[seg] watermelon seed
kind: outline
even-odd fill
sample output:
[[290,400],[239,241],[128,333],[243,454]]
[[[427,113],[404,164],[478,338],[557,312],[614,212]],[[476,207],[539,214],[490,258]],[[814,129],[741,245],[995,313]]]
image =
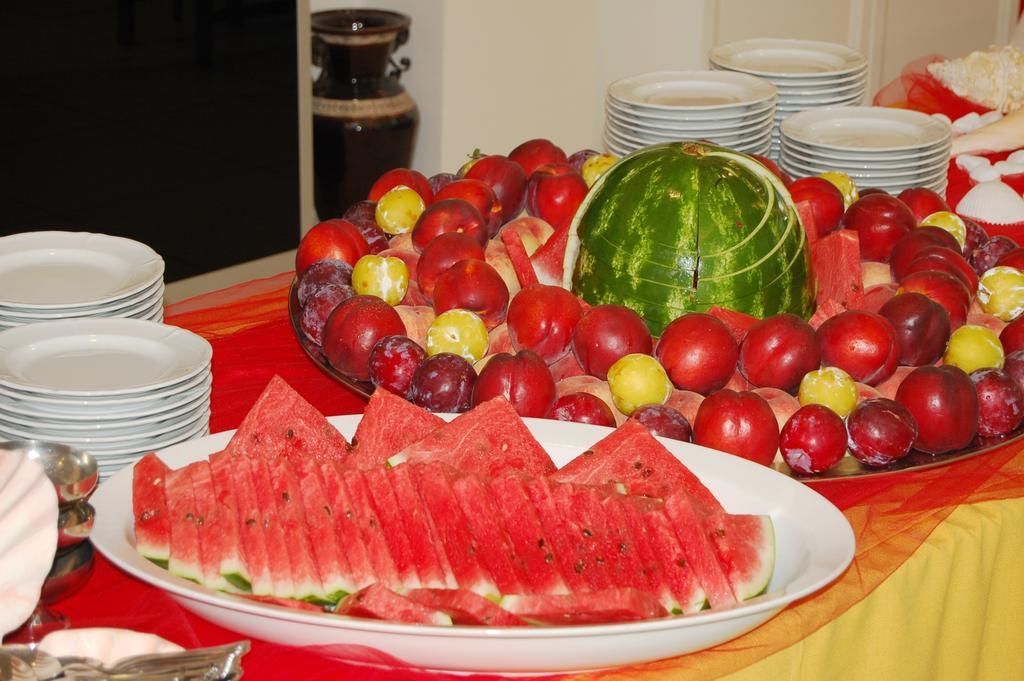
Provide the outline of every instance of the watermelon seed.
[[200,527],[204,525],[204,520],[203,516],[197,516],[195,520],[196,527]]
[[538,542],[538,546],[539,548],[543,548],[545,544],[545,541],[542,537]]
[[290,502],[291,500],[290,494],[287,492],[283,492],[282,494],[282,498],[285,503]]
[[628,551],[628,547],[626,543],[622,542],[620,542],[619,547],[620,554],[625,555]]
[[548,552],[549,553],[545,553],[544,560],[545,564],[549,564],[553,563],[554,558],[552,553]]
[[264,518],[263,521],[263,528],[265,529],[269,529],[270,527],[270,522],[269,518]]
[[331,508],[327,505],[323,505],[323,509],[326,515],[331,516],[332,514]]
[[376,529],[377,525],[376,521],[374,518],[370,518],[368,522],[369,527]]
[[604,558],[599,556],[595,560],[595,562],[599,565],[603,565],[605,562]]
[[350,509],[346,509],[345,512],[345,516],[346,518],[351,520],[353,517],[353,513]]
[[148,521],[158,514],[151,509],[147,509],[141,513],[139,519],[143,522]]
[[579,574],[583,572],[585,567],[583,563],[583,561],[577,561],[573,566],[574,571]]
[[718,527],[720,528],[716,528],[716,534],[721,538],[725,537],[726,532],[724,528]]
[[643,465],[641,461],[638,461],[634,462],[633,466],[635,470],[641,470],[643,466]]
[[245,521],[246,526],[251,527],[255,526],[257,521],[253,518],[247,518]]
[[185,515],[185,520],[190,522],[194,520],[194,516],[191,512],[187,512]]
[[286,439],[290,439],[294,436],[294,432],[292,428],[288,428],[285,433],[285,435]]
[[592,537],[592,532],[588,529],[584,528],[582,531],[583,536],[586,537]]
[[687,567],[687,561],[684,559],[680,559],[676,561],[676,563],[678,567],[683,568]]

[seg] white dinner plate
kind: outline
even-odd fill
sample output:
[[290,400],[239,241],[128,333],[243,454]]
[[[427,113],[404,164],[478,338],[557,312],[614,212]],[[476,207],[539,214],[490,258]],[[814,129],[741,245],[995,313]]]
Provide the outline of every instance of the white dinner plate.
[[[770,514],[776,531],[776,568],[766,594],[734,608],[639,622],[565,627],[525,627],[503,628],[413,625],[307,612],[259,603],[213,591],[173,575],[142,558],[134,549],[131,468],[124,469],[102,484],[90,500],[97,512],[91,539],[98,550],[124,571],[169,593],[186,608],[208,620],[239,633],[286,645],[342,645],[355,662],[371,647],[412,665],[430,669],[484,672],[551,672],[604,668],[672,657],[709,647],[741,635],[771,618],[788,604],[813,594],[840,576],[851,562],[856,547],[849,522],[832,504],[805,485],[772,470],[737,457],[687,443],[663,439],[666,446],[698,475],[731,513]],[[558,465],[563,465],[610,432],[609,428],[539,419],[524,420]],[[178,468],[224,448],[233,432],[225,432],[170,448],[159,455],[170,467]],[[331,417],[330,421],[351,438],[360,416]]]
[[22,403],[26,409],[38,409],[70,417],[82,416],[86,418],[119,418],[134,413],[150,413],[152,409],[164,409],[185,399],[190,399],[212,384],[211,366],[207,365],[196,375],[179,383],[149,392],[111,397],[52,396],[10,389],[0,384],[0,398],[6,405]]
[[212,348],[205,339],[184,329],[142,320],[117,318],[89,318],[91,319],[51,321],[17,327],[0,332],[0,385],[23,392],[81,397],[122,396],[151,392],[165,386],[178,384],[200,373],[211,361]]
[[915,111],[883,107],[828,107],[808,110],[794,114],[781,122],[782,135],[815,148],[845,151],[862,149],[879,153],[885,151],[907,151],[940,145],[952,138],[951,126],[928,115]]
[[910,161],[949,154],[951,149],[951,140],[920,148],[897,152],[882,151],[877,153],[864,149],[836,150],[819,148],[799,142],[787,137],[783,133],[780,137],[780,141],[788,148],[792,148],[808,155],[820,157],[824,156],[847,161],[887,161],[891,162]]
[[852,93],[866,88],[866,74],[843,82],[812,86],[802,83],[791,85],[782,84],[774,80],[780,98],[784,98],[796,96],[824,96],[829,94],[836,96]]
[[788,156],[784,148],[781,153],[781,159],[787,166],[805,173],[816,174],[830,170],[836,170],[846,173],[856,180],[862,179],[884,181],[891,183],[915,183],[928,184],[946,175],[948,171],[944,165],[924,171],[894,172],[867,170],[852,168],[836,162],[804,163],[799,162]]
[[767,110],[762,113],[746,118],[726,120],[704,120],[695,122],[679,121],[672,122],[655,120],[651,121],[627,116],[612,107],[606,107],[607,120],[624,129],[663,134],[682,131],[701,132],[705,131],[718,132],[740,131],[752,128],[759,128],[773,124],[774,120],[774,114],[772,110]]
[[52,315],[38,316],[17,315],[5,313],[0,313],[0,319],[15,325],[29,324],[50,321],[96,318],[103,317],[144,319],[152,315],[159,309],[163,308],[162,291],[160,297],[155,297],[126,306],[112,309],[101,313],[75,314],[60,313]]
[[[813,91],[814,89],[847,86],[857,82],[866,82],[868,77],[868,69],[866,65],[864,68],[848,73],[836,75],[827,75],[821,74],[807,77],[774,75],[770,76],[758,76],[766,79],[776,85],[781,93],[784,89]],[[711,69],[747,73],[740,69],[728,69],[711,63]]]
[[669,110],[684,109],[688,110],[711,111],[725,109],[740,109],[771,100],[776,96],[776,87],[768,81],[744,74],[724,71],[662,71],[637,75],[614,82],[608,87],[608,94],[613,99],[630,105],[638,109]]
[[690,121],[722,121],[746,118],[762,114],[767,111],[774,110],[775,104],[774,98],[753,105],[732,109],[710,110],[684,109],[641,109],[608,97],[606,101],[608,106],[628,116],[634,117],[639,120]]
[[198,408],[184,415],[168,420],[109,433],[105,430],[89,433],[48,429],[42,422],[27,427],[12,423],[4,419],[0,419],[0,431],[9,439],[40,439],[50,441],[57,441],[96,453],[115,449],[120,450],[137,448],[140,444],[147,447],[149,441],[161,441],[193,430],[199,421],[209,422],[209,405]]
[[6,307],[31,309],[64,308],[79,305],[97,305],[126,297],[147,288],[163,275],[164,263],[161,257],[147,245],[127,238],[83,232],[46,231],[22,233],[0,238],[0,300]]
[[716,46],[709,53],[709,61],[714,64],[762,77],[815,78],[828,74],[834,76],[857,72],[867,67],[867,61],[864,55],[844,45],[819,41],[777,38],[754,38]]
[[8,307],[0,303],[0,316],[6,316],[10,315],[42,320],[62,318],[70,316],[111,316],[106,313],[136,306],[146,302],[151,302],[157,299],[162,299],[164,291],[164,283],[162,277],[140,292],[99,305],[44,308]]
[[848,106],[857,106],[863,101],[866,87],[849,93],[838,95],[829,95],[818,97],[804,97],[798,96],[779,98],[777,102],[777,112],[795,112],[814,108]]
[[847,166],[854,167],[875,168],[881,170],[906,170],[932,168],[948,165],[950,151],[949,147],[943,147],[935,151],[924,154],[916,155],[903,159],[890,159],[885,156],[879,156],[867,158],[848,158],[837,156],[832,153],[822,153],[809,150],[805,147],[787,140],[785,147],[787,154],[798,160],[809,163],[826,162],[839,162]]
[[609,125],[606,130],[608,136],[622,144],[629,145],[645,146],[665,142],[670,142],[688,139],[705,139],[713,141],[723,146],[748,145],[754,141],[760,144],[766,137],[770,139],[770,128],[764,128],[760,130],[750,130],[737,133],[724,133],[712,134],[707,132],[684,134],[633,134],[621,131]]
[[24,408],[23,403],[10,402],[0,398],[0,419],[21,427],[34,426],[38,425],[50,429],[60,429],[70,433],[77,432],[110,431],[162,421],[182,416],[209,402],[212,390],[208,389],[192,394],[185,400],[168,408],[162,407],[151,409],[148,413],[108,414],[99,410],[94,414],[64,414]]

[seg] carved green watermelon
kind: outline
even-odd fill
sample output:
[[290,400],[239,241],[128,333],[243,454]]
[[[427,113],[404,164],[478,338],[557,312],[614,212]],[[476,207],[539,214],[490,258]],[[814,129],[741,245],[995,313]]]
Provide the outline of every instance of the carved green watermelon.
[[714,305],[762,317],[786,311],[808,319],[814,310],[815,286],[805,233],[786,188],[766,167],[742,153],[701,142],[675,142],[646,147],[622,159],[598,180],[578,210],[570,229],[563,270],[563,284],[591,304],[615,303],[630,307],[642,316],[655,336],[672,320],[687,311],[704,311]]

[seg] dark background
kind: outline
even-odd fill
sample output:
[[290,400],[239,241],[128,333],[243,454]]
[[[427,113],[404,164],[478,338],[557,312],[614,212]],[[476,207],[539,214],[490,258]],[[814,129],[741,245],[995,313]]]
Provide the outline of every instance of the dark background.
[[299,236],[299,212],[295,1],[259,0],[1,0],[0,5],[0,235],[40,229],[84,230],[125,236],[146,242],[165,258],[167,282],[294,248]]

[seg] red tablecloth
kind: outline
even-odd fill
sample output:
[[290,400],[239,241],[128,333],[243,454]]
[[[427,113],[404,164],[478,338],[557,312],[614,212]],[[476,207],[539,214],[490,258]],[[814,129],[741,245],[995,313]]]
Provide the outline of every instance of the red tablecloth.
[[[1024,497],[1024,443],[946,467],[876,478],[817,484],[819,491],[841,508],[855,529],[858,548],[853,568],[838,582],[816,596],[791,607],[764,626],[740,638],[709,651],[629,669],[592,675],[640,678],[656,671],[685,674],[687,678],[712,678],[744,668],[794,644],[828,624],[861,601],[910,558],[930,534],[958,505],[988,500]],[[286,294],[290,273],[187,300],[168,309],[167,322],[188,328],[208,338],[213,346],[212,431],[235,428],[271,376],[278,373],[327,415],[360,412],[363,401],[325,376],[305,357],[292,335],[286,314]],[[188,647],[229,642],[243,637],[191,615],[163,592],[126,575],[99,556],[94,574],[84,589],[56,606],[77,626],[118,626],[152,632]],[[247,679],[440,678],[408,669],[359,666],[344,661],[345,651],[299,649],[256,641],[244,662]]]

